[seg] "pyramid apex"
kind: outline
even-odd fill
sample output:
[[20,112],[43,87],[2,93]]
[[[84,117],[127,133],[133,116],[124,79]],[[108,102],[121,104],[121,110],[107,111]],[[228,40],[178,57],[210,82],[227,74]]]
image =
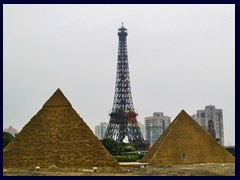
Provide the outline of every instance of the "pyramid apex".
[[44,107],[55,106],[59,107],[57,106],[71,106],[71,104],[60,89],[59,87],[54,93],[46,102],[43,106]]
[[190,116],[185,110],[181,110],[174,120],[184,120],[186,119],[181,117],[189,116],[190,118]]
[[179,113],[183,113],[187,114],[188,113],[184,110],[180,110],[182,111]]

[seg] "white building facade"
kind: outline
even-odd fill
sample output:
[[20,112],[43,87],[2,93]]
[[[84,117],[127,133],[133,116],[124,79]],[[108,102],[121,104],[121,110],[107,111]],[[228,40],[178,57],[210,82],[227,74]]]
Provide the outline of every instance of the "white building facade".
[[146,138],[145,135],[145,125],[142,123],[138,121],[138,124],[141,132],[145,141]]
[[[216,109],[214,105],[207,105],[205,108],[205,110],[197,110],[196,119],[194,118],[208,133],[212,136],[223,146],[224,146],[224,138],[223,119],[223,110],[221,109]],[[193,114],[192,118],[194,116]]]
[[18,131],[14,128],[11,126],[9,128],[5,128],[3,131],[3,132],[7,132],[11,134],[12,136],[16,136],[17,133],[18,135]]
[[154,111],[153,116],[149,117],[145,117],[145,132],[146,142],[149,143],[150,147],[154,144],[167,128],[170,125],[171,119],[169,116],[164,116],[164,113],[162,112],[155,112]]
[[103,139],[108,125],[109,124],[105,122],[101,122],[100,125],[95,126],[95,134],[100,140]]

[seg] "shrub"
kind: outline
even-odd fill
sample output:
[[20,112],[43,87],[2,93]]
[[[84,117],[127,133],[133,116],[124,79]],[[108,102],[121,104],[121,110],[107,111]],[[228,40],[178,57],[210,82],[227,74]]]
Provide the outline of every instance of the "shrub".
[[225,149],[229,152],[235,157],[235,147],[226,147]]
[[3,148],[5,148],[10,141],[14,138],[14,136],[7,132],[3,132]]
[[143,154],[133,153],[135,154],[126,154],[114,156],[117,161],[120,162],[137,162],[141,160],[141,158],[145,155]]

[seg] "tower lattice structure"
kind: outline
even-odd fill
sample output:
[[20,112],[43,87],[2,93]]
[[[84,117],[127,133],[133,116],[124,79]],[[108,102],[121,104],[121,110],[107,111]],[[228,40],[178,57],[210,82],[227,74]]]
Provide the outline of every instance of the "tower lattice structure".
[[110,114],[110,121],[107,128],[104,138],[108,138],[113,139],[121,143],[127,136],[129,142],[134,144],[138,150],[146,150],[146,145],[139,127],[137,120],[137,114],[134,109],[131,91],[128,60],[127,45],[127,29],[122,26],[118,30],[119,41],[118,50],[117,70],[116,74],[116,78],[115,91],[113,105],[112,110]]

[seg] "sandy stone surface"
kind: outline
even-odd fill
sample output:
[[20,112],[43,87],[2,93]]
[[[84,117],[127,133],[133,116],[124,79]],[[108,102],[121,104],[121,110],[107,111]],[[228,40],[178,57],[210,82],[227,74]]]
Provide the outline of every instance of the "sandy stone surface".
[[116,159],[112,156],[95,135],[78,113],[74,110],[72,106],[59,88],[42,107],[23,128],[19,133],[3,150],[3,168],[27,169],[38,166],[42,168],[64,167],[71,168],[77,167],[80,168],[84,167],[104,166],[115,167],[119,165]]
[[143,157],[140,162],[144,163],[148,163],[153,166],[160,166],[178,164],[186,164],[207,163],[211,162],[218,163],[234,163],[236,158],[231,154],[222,146],[208,133],[189,115],[183,110],[182,110],[154,144],[148,152]]
[[76,170],[58,169],[49,169],[29,170],[3,169],[3,175],[6,176],[235,176],[235,163],[228,163],[224,164],[218,163],[207,163],[203,164],[179,165],[155,167],[149,165],[141,169],[139,166],[122,166],[116,169],[112,168],[98,168],[97,172],[93,172],[93,169],[80,169]]

